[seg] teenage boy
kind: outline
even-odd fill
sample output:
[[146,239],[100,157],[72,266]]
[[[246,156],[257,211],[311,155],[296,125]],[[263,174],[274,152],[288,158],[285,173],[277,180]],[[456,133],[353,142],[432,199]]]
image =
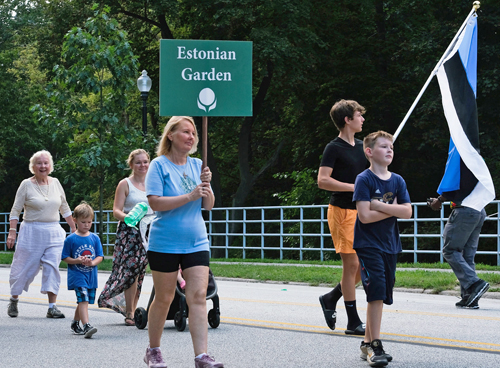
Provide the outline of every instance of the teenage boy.
[[[68,290],[75,290],[78,305],[75,311],[74,319],[71,323],[71,329],[75,335],[82,335],[86,338],[90,338],[97,332],[97,328],[90,325],[88,314],[88,304],[94,304],[95,298],[95,294],[98,284],[97,276],[98,278],[97,266],[103,259],[103,250],[100,240],[98,236],[90,232],[94,213],[93,209],[87,203],[83,202],[74,209],[73,217],[77,227],[77,231],[66,238],[63,249],[62,256],[62,260],[68,264]],[[80,319],[84,327],[80,327]]]
[[318,174],[318,187],[332,192],[327,215],[329,227],[336,252],[340,255],[342,262],[342,278],[340,283],[330,292],[319,297],[320,302],[327,325],[334,331],[337,317],[336,307],[338,300],[343,296],[348,319],[346,334],[364,335],[365,328],[357,313],[356,302],[355,286],[361,279],[360,275],[358,258],[353,248],[354,228],[357,213],[355,204],[352,198],[356,176],[368,167],[368,162],[363,151],[363,142],[354,137],[356,133],[361,132],[364,119],[365,108],[355,101],[351,100],[340,100],[334,104],[330,111],[330,116],[340,134],[326,146],[322,158]]
[[365,337],[361,344],[361,358],[366,359],[370,366],[377,367],[386,366],[393,358],[384,351],[380,337],[383,303],[389,305],[393,304],[393,289],[395,281],[397,254],[402,251],[397,222],[397,218],[410,218],[412,214],[411,204],[405,181],[402,177],[387,170],[393,159],[393,135],[382,131],[369,134],[364,140],[364,151],[370,163],[370,167],[357,176],[353,197],[358,211],[354,233],[354,248],[357,253],[361,267],[361,278],[367,297],[368,304]]

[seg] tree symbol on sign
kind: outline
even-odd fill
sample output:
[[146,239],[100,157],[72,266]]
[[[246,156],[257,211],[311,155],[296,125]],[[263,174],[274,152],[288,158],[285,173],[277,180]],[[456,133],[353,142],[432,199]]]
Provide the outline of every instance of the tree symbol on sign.
[[215,109],[217,101],[215,95],[215,93],[209,88],[204,88],[204,89],[200,91],[199,96],[197,101],[198,103],[198,107],[204,111],[207,112],[212,111],[210,110]]

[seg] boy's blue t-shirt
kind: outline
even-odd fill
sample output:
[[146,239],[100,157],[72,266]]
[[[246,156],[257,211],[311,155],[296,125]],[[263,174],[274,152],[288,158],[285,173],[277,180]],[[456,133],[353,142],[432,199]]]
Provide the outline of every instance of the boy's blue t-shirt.
[[[389,204],[393,204],[395,197],[398,204],[411,203],[408,191],[404,180],[399,174],[391,173],[391,177],[387,180],[381,179],[370,170],[368,169],[357,175],[353,196],[353,201],[370,201],[377,199]],[[397,222],[397,218],[393,216],[383,220],[374,223],[364,224],[360,221],[358,216],[355,224],[353,248],[355,249],[371,247],[380,249],[380,250],[390,254],[396,254],[402,251]]]
[[[80,236],[74,233],[65,238],[61,259],[63,259],[70,257],[75,259],[83,255],[87,256],[93,260],[97,257],[103,257],[103,250],[100,239],[96,234],[92,233],[85,237]],[[81,264],[68,264],[68,290],[73,290],[77,287],[84,287],[90,289],[96,289],[98,286],[98,273],[97,266],[92,267],[88,267]]]
[[[202,199],[201,198],[174,209],[166,211],[156,211],[156,217],[151,224],[148,250],[163,253],[183,254],[209,250],[209,244],[207,236],[206,227],[201,211]],[[175,165],[165,156],[160,156],[151,161],[146,178],[146,195],[165,196],[170,197],[182,195],[192,192],[201,182],[200,176],[202,163],[200,159],[188,157],[186,165]]]

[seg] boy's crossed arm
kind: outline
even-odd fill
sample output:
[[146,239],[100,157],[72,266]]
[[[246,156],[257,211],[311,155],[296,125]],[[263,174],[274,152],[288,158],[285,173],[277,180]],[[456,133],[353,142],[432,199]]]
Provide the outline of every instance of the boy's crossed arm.
[[367,201],[357,201],[356,204],[359,220],[364,224],[376,222],[392,217],[407,219],[411,218],[412,214],[412,210],[411,203],[397,204],[397,199],[396,197],[391,205],[377,200]]

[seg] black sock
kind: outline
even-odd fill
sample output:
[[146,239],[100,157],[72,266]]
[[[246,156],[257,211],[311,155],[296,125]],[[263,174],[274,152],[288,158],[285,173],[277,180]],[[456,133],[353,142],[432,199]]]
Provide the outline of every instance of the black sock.
[[342,297],[341,284],[339,283],[332,291],[324,295],[323,296],[323,300],[327,309],[331,310],[335,310],[336,309],[336,305],[339,299]]
[[344,301],[345,307],[347,313],[348,319],[347,329],[352,330],[356,329],[362,323],[358,315],[356,305],[356,300],[352,301]]

